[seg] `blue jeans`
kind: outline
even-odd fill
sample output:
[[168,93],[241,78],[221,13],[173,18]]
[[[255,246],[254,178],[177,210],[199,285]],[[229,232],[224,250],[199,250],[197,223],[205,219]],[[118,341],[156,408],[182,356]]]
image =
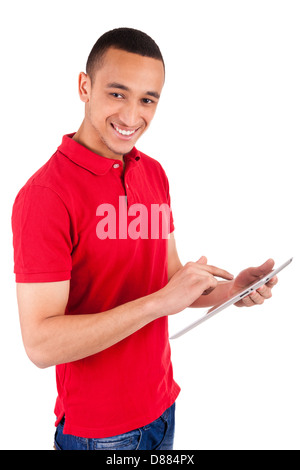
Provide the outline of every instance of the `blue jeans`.
[[123,434],[112,437],[99,439],[89,438],[84,438],[63,434],[64,418],[59,424],[56,431],[54,445],[56,450],[172,450],[173,446],[175,425],[175,403],[170,407],[158,419],[148,425]]

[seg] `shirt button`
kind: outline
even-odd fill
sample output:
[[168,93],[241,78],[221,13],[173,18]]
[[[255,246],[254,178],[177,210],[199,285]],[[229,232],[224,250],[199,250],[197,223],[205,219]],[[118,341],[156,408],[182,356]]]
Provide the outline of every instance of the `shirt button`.
[[120,165],[116,163],[116,164],[113,165],[113,168],[117,169],[115,168],[119,168]]

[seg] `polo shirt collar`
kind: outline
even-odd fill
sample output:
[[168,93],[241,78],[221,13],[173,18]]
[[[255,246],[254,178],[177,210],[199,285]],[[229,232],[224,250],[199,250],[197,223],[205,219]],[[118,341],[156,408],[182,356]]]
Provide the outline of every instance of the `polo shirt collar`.
[[[68,158],[76,164],[97,175],[104,175],[111,169],[114,164],[119,162],[119,160],[105,157],[99,155],[72,139],[75,133],[63,135],[62,144],[58,147],[58,151]],[[126,163],[128,162],[137,163],[141,157],[140,153],[135,147],[127,154],[123,156]]]

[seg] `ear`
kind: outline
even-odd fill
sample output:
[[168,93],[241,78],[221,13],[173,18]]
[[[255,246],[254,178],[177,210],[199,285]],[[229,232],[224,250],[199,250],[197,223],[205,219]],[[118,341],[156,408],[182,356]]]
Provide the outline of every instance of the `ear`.
[[79,96],[81,100],[82,101],[86,103],[89,101],[91,86],[91,81],[89,76],[83,72],[80,72],[78,82],[78,86]]

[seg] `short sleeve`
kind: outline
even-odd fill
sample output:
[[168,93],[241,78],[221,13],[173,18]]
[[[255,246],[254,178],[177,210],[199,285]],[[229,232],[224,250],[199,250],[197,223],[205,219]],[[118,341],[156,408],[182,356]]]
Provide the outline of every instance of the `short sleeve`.
[[50,188],[31,184],[22,188],[15,200],[12,213],[12,222],[14,257],[14,271],[16,278],[16,282],[24,283],[37,282],[50,282],[67,280],[71,279],[72,261],[72,245],[69,214],[65,205],[59,195]]

